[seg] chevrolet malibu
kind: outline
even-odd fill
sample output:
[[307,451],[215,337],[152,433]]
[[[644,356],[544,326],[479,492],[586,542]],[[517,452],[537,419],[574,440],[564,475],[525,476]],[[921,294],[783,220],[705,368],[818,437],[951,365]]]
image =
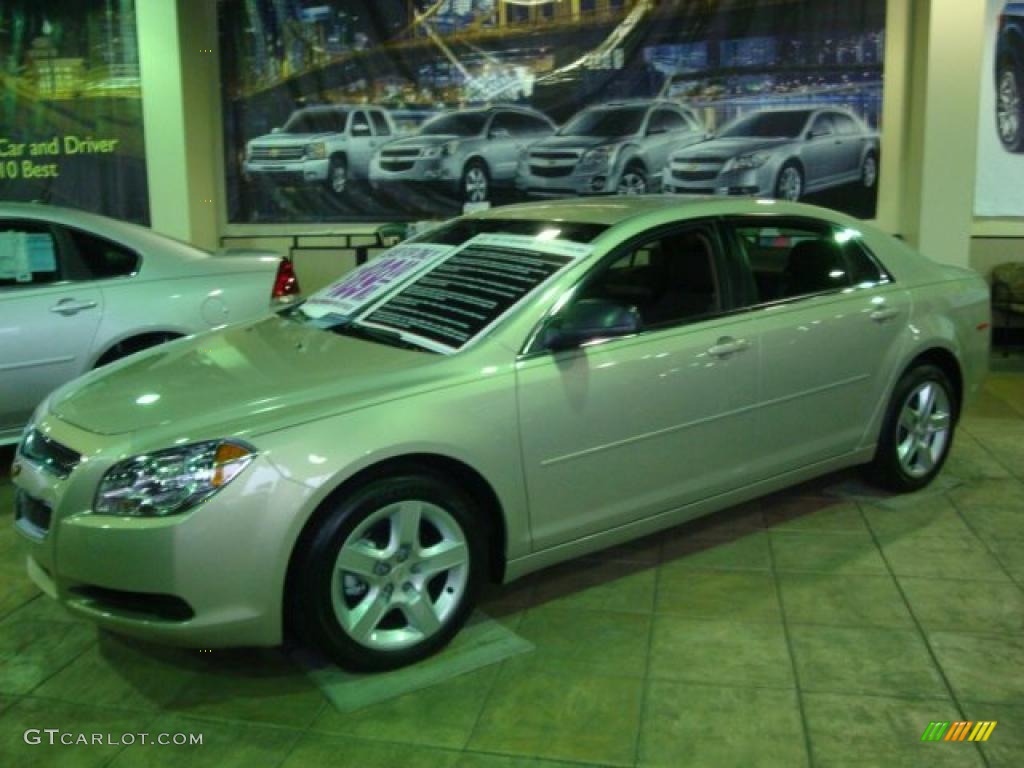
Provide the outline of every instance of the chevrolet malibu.
[[673,153],[664,172],[665,191],[681,193],[760,196],[796,202],[807,194],[858,181],[866,189],[873,189],[878,179],[878,139],[856,115],[842,108],[794,109],[786,108],[756,112],[738,119],[724,129],[711,141]]
[[398,246],[293,308],[251,323],[168,344],[93,373],[58,391],[39,407],[15,457],[16,520],[33,580],[72,611],[119,632],[189,646],[277,645],[289,627],[351,669],[382,670],[420,660],[444,646],[465,622],[485,581],[509,582],[537,569],[657,531],[834,470],[863,464],[884,487],[907,492],[927,485],[944,465],[963,404],[977,394],[986,366],[990,312],[985,282],[969,270],[936,264],[862,221],[799,204],[651,196],[509,206],[455,220]]
[[16,443],[33,410],[48,392],[89,370],[166,341],[231,323],[256,319],[297,294],[299,288],[290,262],[272,254],[253,252],[215,256],[137,226],[74,210],[34,204],[7,203],[0,205],[0,445]]

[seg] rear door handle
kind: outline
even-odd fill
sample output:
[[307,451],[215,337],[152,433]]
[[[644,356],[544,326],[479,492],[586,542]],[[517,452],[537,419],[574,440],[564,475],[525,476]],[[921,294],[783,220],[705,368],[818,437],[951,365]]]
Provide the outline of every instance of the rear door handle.
[[883,323],[896,317],[900,314],[899,310],[891,308],[880,308],[870,313],[870,317],[874,322]]
[[69,298],[60,300],[57,304],[50,308],[50,312],[65,316],[72,316],[82,311],[97,307],[97,302],[93,301],[78,301]]
[[748,341],[741,339],[738,340],[731,337],[723,337],[718,340],[716,344],[707,350],[709,354],[715,357],[724,358],[746,351],[750,346]]

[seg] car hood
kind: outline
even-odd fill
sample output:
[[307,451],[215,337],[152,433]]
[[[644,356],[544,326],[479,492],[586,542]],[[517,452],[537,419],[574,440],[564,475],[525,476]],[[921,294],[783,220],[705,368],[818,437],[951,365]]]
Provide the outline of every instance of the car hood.
[[632,137],[610,137],[575,135],[566,135],[564,136],[553,136],[535,144],[531,147],[531,151],[543,150],[576,149],[588,150],[599,146],[606,145],[614,146],[628,140]]
[[343,134],[323,132],[319,133],[280,133],[268,134],[251,139],[252,144],[257,144],[261,146],[292,146],[339,136],[343,138]]
[[451,369],[451,358],[351,338],[275,316],[262,320],[172,342],[94,372],[56,392],[49,408],[57,417],[77,427],[99,434],[121,434],[170,426],[181,436],[239,435],[265,432],[357,408],[439,383]]
[[714,157],[731,157],[751,152],[769,149],[792,143],[796,139],[782,138],[737,137],[714,139],[675,153],[674,157],[678,159],[697,160]]
[[477,137],[469,137],[452,134],[439,134],[437,135],[412,136],[392,141],[386,144],[382,149],[420,149],[428,147],[433,147],[445,144],[452,141],[466,141]]

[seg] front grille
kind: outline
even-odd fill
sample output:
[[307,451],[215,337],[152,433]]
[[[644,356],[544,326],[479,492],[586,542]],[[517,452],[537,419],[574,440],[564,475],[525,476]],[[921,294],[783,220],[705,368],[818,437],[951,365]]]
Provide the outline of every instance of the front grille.
[[673,177],[682,181],[707,181],[715,179],[718,175],[718,172],[713,170],[707,171],[679,171],[677,170],[673,172]]
[[19,448],[19,453],[25,460],[49,473],[61,478],[66,478],[81,461],[81,455],[69,448],[45,436],[36,429],[32,429],[26,435]]
[[389,172],[405,172],[411,170],[415,167],[415,162],[411,162],[390,160],[383,160],[379,163],[382,169]]
[[394,149],[392,150],[382,150],[381,154],[381,158],[385,160],[417,158],[421,155],[421,150],[417,149]]
[[261,147],[257,146],[252,148],[251,159],[258,161],[290,161],[301,160],[304,156],[305,148],[301,146],[295,147]]
[[52,510],[48,505],[30,496],[19,488],[15,495],[15,523],[32,532],[41,535],[49,531],[52,520]]
[[576,161],[580,158],[581,153],[574,151],[536,151],[531,153],[531,158],[543,160],[572,161]]
[[709,156],[698,155],[688,158],[684,161],[678,161],[680,162],[723,165],[730,159],[729,157]]
[[531,166],[530,170],[533,175],[544,178],[556,178],[568,176],[573,172],[573,167],[569,166],[556,167],[540,166]]

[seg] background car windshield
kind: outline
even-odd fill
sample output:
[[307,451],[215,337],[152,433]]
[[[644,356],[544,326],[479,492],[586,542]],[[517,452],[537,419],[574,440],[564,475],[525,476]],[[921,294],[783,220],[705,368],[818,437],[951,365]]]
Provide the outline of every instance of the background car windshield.
[[344,133],[346,124],[347,112],[335,110],[301,112],[291,117],[282,130],[287,133]]
[[805,111],[786,111],[755,114],[741,119],[722,131],[719,136],[724,138],[739,137],[794,138],[799,136],[806,124],[810,113]]
[[482,132],[487,116],[483,113],[465,113],[445,115],[435,118],[426,123],[421,130],[421,135],[437,135],[476,136]]
[[572,120],[559,131],[559,135],[568,135],[614,137],[631,135],[639,132],[647,111],[645,107],[623,109],[601,109],[585,111]]

